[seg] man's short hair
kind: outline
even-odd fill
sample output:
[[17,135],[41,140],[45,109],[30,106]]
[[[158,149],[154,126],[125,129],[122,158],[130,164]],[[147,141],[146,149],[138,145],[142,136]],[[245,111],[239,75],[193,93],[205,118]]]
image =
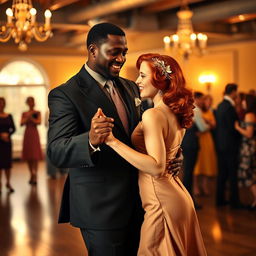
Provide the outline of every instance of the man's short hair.
[[203,97],[204,95],[202,92],[196,91],[194,93],[194,98],[197,99]]
[[238,86],[236,85],[238,84],[232,83],[228,83],[225,88],[224,94],[226,95],[230,95],[232,92],[237,91]]
[[92,44],[100,45],[102,43],[107,39],[108,35],[112,35],[125,36],[125,32],[122,29],[115,25],[111,23],[100,23],[93,26],[88,33],[87,38],[87,48]]

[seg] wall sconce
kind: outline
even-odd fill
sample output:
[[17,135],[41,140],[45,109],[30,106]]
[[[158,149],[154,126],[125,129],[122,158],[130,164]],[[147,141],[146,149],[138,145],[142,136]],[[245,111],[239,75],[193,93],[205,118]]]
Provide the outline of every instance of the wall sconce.
[[212,84],[216,82],[216,76],[213,74],[203,74],[201,75],[200,75],[198,79],[200,83],[205,85],[206,87],[207,93],[210,94],[211,90]]

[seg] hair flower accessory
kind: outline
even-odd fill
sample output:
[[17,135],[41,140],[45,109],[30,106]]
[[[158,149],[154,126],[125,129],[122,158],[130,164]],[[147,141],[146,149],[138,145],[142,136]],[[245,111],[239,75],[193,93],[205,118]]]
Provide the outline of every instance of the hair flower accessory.
[[155,66],[159,68],[160,68],[161,72],[161,74],[165,76],[165,77],[169,79],[172,77],[169,75],[173,72],[170,67],[170,65],[166,65],[164,61],[159,59],[155,57],[156,58],[152,58],[153,61]]
[[134,100],[135,101],[135,105],[136,107],[140,106],[141,102],[141,99],[136,97]]

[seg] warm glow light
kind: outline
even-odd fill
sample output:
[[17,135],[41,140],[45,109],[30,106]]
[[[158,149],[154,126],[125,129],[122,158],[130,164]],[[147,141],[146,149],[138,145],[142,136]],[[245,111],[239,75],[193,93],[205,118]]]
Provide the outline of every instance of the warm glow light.
[[244,15],[239,15],[238,18],[240,18],[238,19],[242,21],[246,19],[245,18]]
[[178,17],[178,25],[176,33],[169,36],[171,40],[169,43],[169,39],[166,39],[164,37],[165,49],[171,50],[174,54],[176,53],[182,56],[186,61],[190,55],[195,53],[200,56],[206,53],[207,40],[207,36],[202,33],[196,34],[193,29],[192,20],[193,13],[186,4],[182,5],[180,10],[176,13]]
[[196,40],[197,37],[195,33],[192,33],[190,36],[191,41],[192,40]]
[[198,40],[203,40],[203,34],[201,33],[200,32],[197,36]]
[[165,44],[167,44],[171,42],[170,37],[169,36],[165,36],[163,40]]
[[200,75],[198,79],[201,84],[210,83],[215,83],[216,81],[216,76],[212,74],[202,74],[204,75]]
[[206,41],[208,39],[207,35],[203,34],[202,39],[202,40]]
[[172,39],[174,42],[178,42],[179,40],[179,36],[176,34],[175,33],[172,37]]
[[12,17],[13,16],[13,12],[11,8],[8,8],[6,11],[6,15]]
[[44,79],[38,70],[31,64],[24,61],[15,61],[6,66],[5,67],[5,68],[1,70],[0,75],[0,84],[8,85],[27,84],[38,84],[43,85],[44,83]]
[[43,25],[36,23],[36,17],[37,11],[32,5],[32,0],[13,0],[12,8],[8,8],[6,11],[7,19],[6,25],[0,26],[0,42],[6,42],[13,38],[15,43],[17,43],[20,51],[26,51],[28,47],[28,42],[29,44],[34,37],[38,42],[43,42],[52,36],[51,26],[50,25],[50,21],[52,14],[49,10],[45,10],[45,24]]
[[35,8],[31,8],[30,10],[30,14],[33,16],[35,16],[37,12]]
[[215,222],[213,226],[211,232],[212,230],[212,234],[215,241],[221,241],[222,239],[222,231],[220,226],[218,222]]
[[24,244],[25,240],[26,240],[27,228],[27,227],[23,218],[19,217],[15,217],[11,222],[11,225],[14,230],[15,230],[15,236],[17,244]]
[[50,10],[47,9],[44,14],[46,18],[51,18],[52,14]]

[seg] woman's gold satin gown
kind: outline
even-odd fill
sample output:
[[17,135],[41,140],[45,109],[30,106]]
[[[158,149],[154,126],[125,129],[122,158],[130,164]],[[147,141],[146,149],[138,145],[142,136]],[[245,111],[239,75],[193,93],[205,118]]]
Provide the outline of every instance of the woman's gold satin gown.
[[[145,212],[144,221],[141,230],[141,238],[138,252],[138,256],[207,256],[193,202],[189,194],[178,177],[173,177],[166,173],[158,177],[154,177],[143,172],[139,172],[139,182],[140,194]],[[167,161],[174,158],[180,146],[184,133],[184,129],[180,129],[174,122],[165,140]],[[142,153],[146,153],[143,132],[140,122],[132,134],[132,142],[136,149]]]

